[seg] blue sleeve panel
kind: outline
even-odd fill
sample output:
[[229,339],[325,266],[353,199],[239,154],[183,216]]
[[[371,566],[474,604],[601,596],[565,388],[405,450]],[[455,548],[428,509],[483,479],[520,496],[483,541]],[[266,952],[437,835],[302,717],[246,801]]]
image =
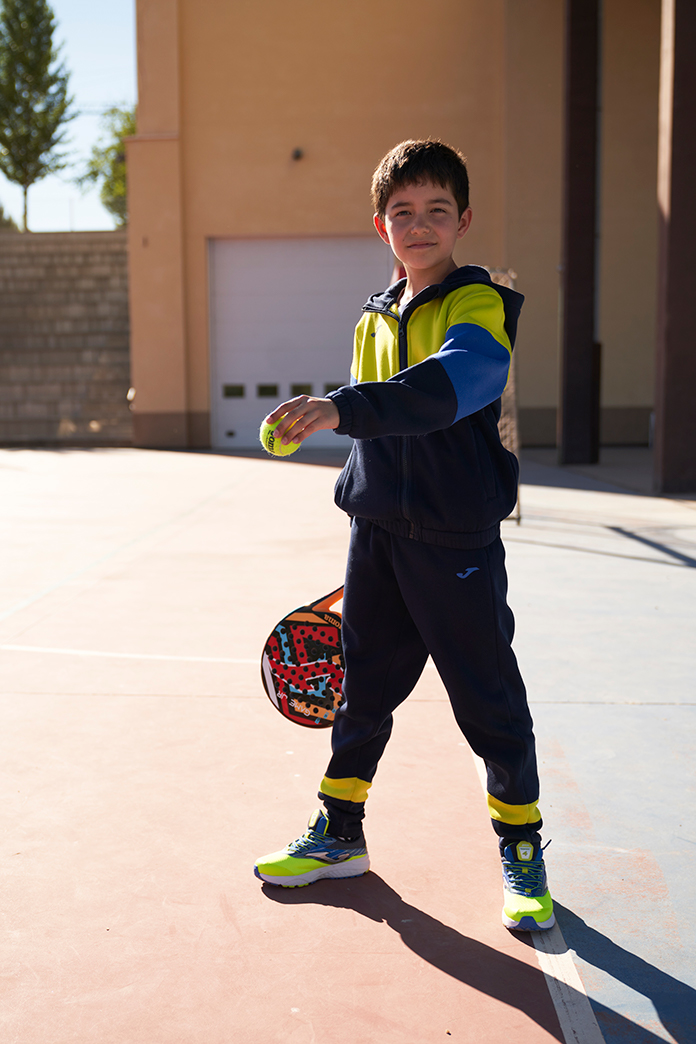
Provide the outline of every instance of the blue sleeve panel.
[[476,412],[493,402],[502,394],[507,380],[511,353],[485,329],[475,324],[465,323],[449,327],[446,341],[437,353],[383,381],[365,381],[341,388],[328,394],[339,410],[340,422],[336,429],[337,434],[347,434],[356,439],[370,439],[388,435],[421,435],[447,428],[463,417]]
[[504,390],[508,379],[511,355],[509,350],[482,327],[471,323],[464,323],[451,326],[447,332],[447,339],[437,354],[432,357],[439,360],[452,383],[457,399],[457,411],[454,421],[474,413],[498,399]]

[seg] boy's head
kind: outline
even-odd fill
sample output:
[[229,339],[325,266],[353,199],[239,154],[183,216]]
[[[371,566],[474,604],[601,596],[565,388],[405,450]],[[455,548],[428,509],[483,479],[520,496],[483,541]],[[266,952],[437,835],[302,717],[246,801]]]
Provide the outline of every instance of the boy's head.
[[415,185],[429,182],[450,190],[457,204],[460,218],[469,205],[469,181],[465,159],[460,152],[438,140],[427,139],[423,140],[407,140],[394,147],[382,160],[374,172],[371,193],[375,213],[383,220],[389,198],[398,190],[408,185]]

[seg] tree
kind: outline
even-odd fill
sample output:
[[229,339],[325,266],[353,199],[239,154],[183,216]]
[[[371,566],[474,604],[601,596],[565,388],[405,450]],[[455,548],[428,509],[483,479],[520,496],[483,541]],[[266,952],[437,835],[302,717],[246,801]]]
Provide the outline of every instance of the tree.
[[7,232],[18,232],[19,230],[14,220],[10,215],[5,213],[3,205],[0,203],[0,233]]
[[69,111],[73,100],[68,95],[68,74],[63,64],[58,64],[59,52],[52,42],[56,25],[53,12],[46,0],[3,0],[0,15],[0,169],[10,181],[20,185],[23,191],[23,230],[27,231],[27,195],[29,187],[42,178],[66,167],[65,156],[55,151],[65,138],[64,124],[75,115]]
[[135,108],[113,107],[105,111],[104,117],[107,133],[106,138],[93,148],[86,172],[77,182],[82,186],[91,182],[101,182],[100,198],[104,206],[116,219],[117,227],[124,227],[128,220],[126,163],[124,139],[136,134],[136,119]]

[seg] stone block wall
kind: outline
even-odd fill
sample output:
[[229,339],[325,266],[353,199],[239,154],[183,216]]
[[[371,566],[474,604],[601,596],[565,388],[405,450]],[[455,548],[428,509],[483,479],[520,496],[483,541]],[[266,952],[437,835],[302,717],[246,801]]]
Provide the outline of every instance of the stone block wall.
[[109,232],[0,234],[0,444],[128,445],[132,443],[132,418],[126,397],[130,383],[127,246],[126,231]]

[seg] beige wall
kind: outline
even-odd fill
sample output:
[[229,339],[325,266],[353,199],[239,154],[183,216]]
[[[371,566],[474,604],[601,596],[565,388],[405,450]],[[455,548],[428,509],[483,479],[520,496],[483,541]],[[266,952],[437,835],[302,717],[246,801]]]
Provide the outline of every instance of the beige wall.
[[[500,0],[430,0],[427,19],[420,16],[420,4],[362,0],[346,4],[270,0],[253,4],[206,3],[182,0],[182,125],[186,234],[187,335],[191,353],[190,408],[197,411],[208,408],[206,238],[212,236],[260,236],[371,233],[369,182],[376,163],[390,146],[406,137],[438,135],[471,154],[477,218],[467,243],[468,255],[496,266],[503,256],[502,7]],[[290,158],[295,147],[305,152],[300,162]]]
[[[412,0],[354,0],[349,4],[300,0],[291,5],[275,0],[138,0],[139,102],[138,136],[129,146],[131,272],[136,439],[142,444],[205,445],[208,439],[209,379],[207,245],[212,237],[370,234],[369,180],[374,166],[387,149],[404,137],[440,136],[469,155],[474,223],[456,258],[517,271],[519,289],[527,295],[518,345],[518,377],[523,417],[553,425],[558,383],[558,265],[560,260],[563,4],[558,0],[432,0],[425,8]],[[649,405],[654,317],[656,76],[657,44],[654,23],[659,0],[605,0],[605,100],[601,334],[606,343],[604,405],[615,408]],[[297,147],[304,151],[299,162],[290,158]],[[638,267],[639,308],[633,281]]]
[[[603,345],[602,388],[602,441],[636,442],[647,438],[653,381],[657,271],[657,213],[656,209],[657,115],[660,0],[604,0],[602,35],[602,105],[598,335]],[[507,98],[506,115],[508,264],[518,273],[517,288],[527,296],[517,345],[517,364],[523,438],[528,442],[548,443],[554,440],[559,375],[558,317],[561,238],[563,113],[563,4],[555,0],[508,0],[506,14]]]
[[[357,0],[348,5],[307,0],[290,5],[276,0],[231,4],[225,0],[138,0],[139,136],[129,145],[129,174],[132,194],[131,245],[135,414],[141,441],[170,444],[188,423],[188,439],[205,442],[204,419],[209,407],[207,242],[210,237],[371,233],[369,183],[373,167],[388,148],[405,137],[438,135],[469,154],[476,220],[458,259],[505,267],[504,200],[504,93],[503,0],[431,0],[426,18],[419,3]],[[290,159],[295,147],[304,150],[302,161]],[[178,279],[184,286],[182,312]]]
[[654,356],[657,280],[657,137],[660,19],[660,0],[604,0],[602,169],[599,338],[603,344],[603,403],[615,406],[644,406],[653,403]]
[[179,125],[179,46],[177,0],[141,0],[137,6],[138,68],[139,93],[137,137],[128,141],[129,239],[132,380],[136,393],[133,405],[134,439],[136,444],[179,446],[189,445],[187,359],[189,351],[185,329],[185,313],[182,197]]
[[516,348],[519,403],[523,407],[555,407],[558,393],[558,336],[559,266],[561,255],[562,121],[563,117],[563,4],[557,0],[508,0],[506,25],[507,93],[505,134],[506,140],[506,216],[509,266],[517,273],[516,288],[526,296]]

